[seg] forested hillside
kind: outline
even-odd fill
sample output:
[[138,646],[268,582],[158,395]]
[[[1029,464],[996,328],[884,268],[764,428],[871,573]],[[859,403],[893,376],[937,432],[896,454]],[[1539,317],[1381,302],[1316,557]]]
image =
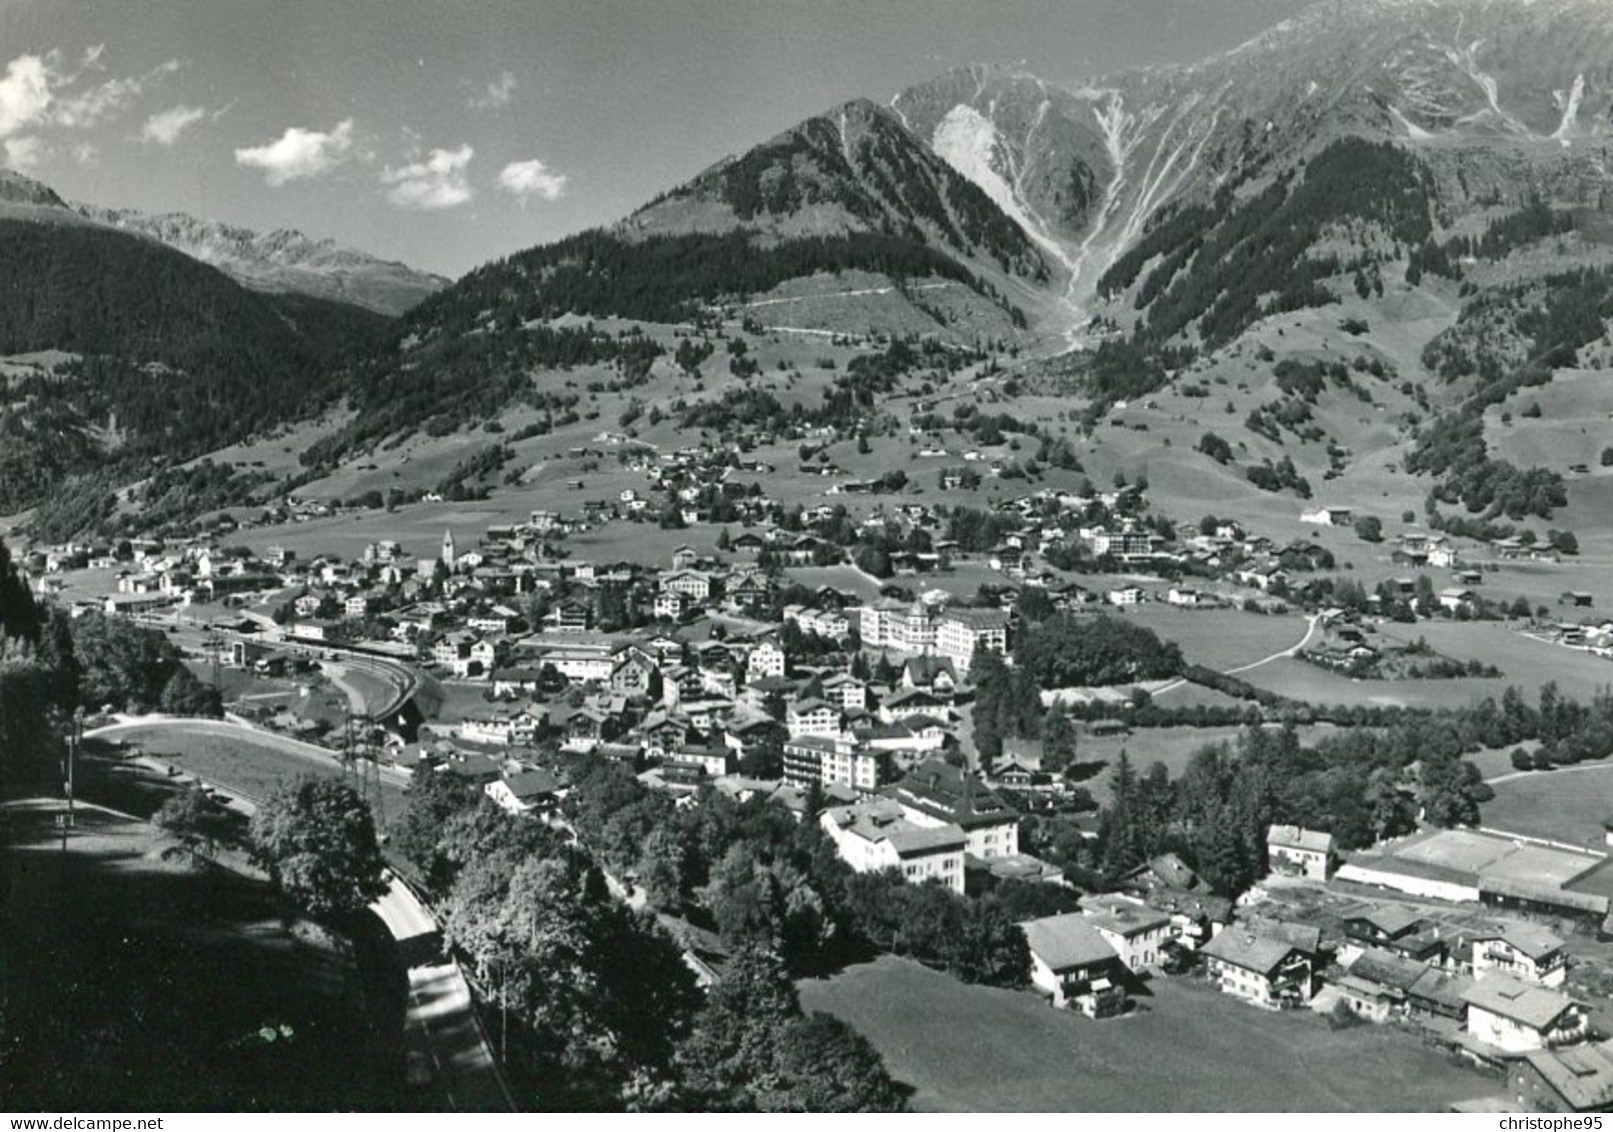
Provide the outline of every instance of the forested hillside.
[[361,309],[295,295],[264,295],[247,291],[217,271],[152,241],[88,226],[60,226],[0,220],[0,355],[54,350],[77,356],[44,373],[10,379],[0,419],[0,514],[31,506],[69,474],[88,471],[107,461],[129,470],[200,454],[319,408],[337,392],[331,375],[380,345],[389,320]]

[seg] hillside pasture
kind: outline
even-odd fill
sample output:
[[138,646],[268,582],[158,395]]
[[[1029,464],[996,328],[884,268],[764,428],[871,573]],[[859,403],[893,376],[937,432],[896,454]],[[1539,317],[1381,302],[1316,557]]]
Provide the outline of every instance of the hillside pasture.
[[1032,993],[969,986],[907,960],[887,956],[827,979],[802,982],[800,995],[807,1010],[824,1010],[853,1025],[881,1051],[893,1076],[913,1089],[912,1106],[921,1111],[1121,1112],[1126,1111],[1444,1111],[1455,1102],[1496,1091],[1494,1082],[1443,1057],[1402,1028],[1370,1026],[1337,1030],[1309,1011],[1270,1013],[1239,1003],[1197,979],[1154,979],[1129,1017],[1100,1021],[1053,1009]]

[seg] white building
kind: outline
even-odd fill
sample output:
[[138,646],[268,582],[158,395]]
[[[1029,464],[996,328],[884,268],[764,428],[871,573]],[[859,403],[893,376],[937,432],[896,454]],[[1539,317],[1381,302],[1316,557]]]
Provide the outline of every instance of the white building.
[[1510,976],[1521,981],[1551,987],[1561,987],[1566,979],[1567,961],[1563,940],[1545,928],[1532,923],[1512,922],[1491,933],[1473,936],[1473,976],[1480,980],[1498,975]]
[[787,709],[786,724],[791,739],[809,735],[833,738],[844,732],[844,715],[840,708],[822,699],[812,697],[792,702]]
[[976,654],[984,652],[1003,656],[1008,652],[1008,612],[998,609],[955,608],[946,610],[940,615],[935,634],[935,651],[951,660],[957,672],[967,672]]
[[786,669],[786,656],[782,649],[770,641],[765,641],[752,649],[747,659],[747,676],[751,679],[758,679],[784,676]]
[[1589,1016],[1585,1005],[1557,991],[1521,981],[1505,974],[1496,974],[1476,982],[1462,994],[1467,1010],[1466,1031],[1472,1037],[1507,1052],[1517,1053],[1568,1044],[1585,1039],[1589,1033]]
[[1334,846],[1331,834],[1308,830],[1297,826],[1279,824],[1269,827],[1267,843],[1270,872],[1325,881],[1330,877],[1334,860]]
[[960,893],[964,891],[964,852],[966,836],[957,826],[921,826],[905,818],[901,807],[888,799],[872,799],[866,802],[828,808],[820,815],[820,824],[835,844],[839,855],[857,873],[896,868],[909,883],[920,884],[934,879]]

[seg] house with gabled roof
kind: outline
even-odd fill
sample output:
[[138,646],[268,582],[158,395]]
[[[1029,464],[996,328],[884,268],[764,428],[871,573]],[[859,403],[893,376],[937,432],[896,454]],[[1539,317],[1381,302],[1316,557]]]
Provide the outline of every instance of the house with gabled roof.
[[1568,963],[1563,940],[1545,927],[1531,923],[1512,921],[1493,929],[1481,931],[1472,936],[1472,961],[1474,977],[1480,981],[1502,974],[1527,982],[1549,987],[1560,987],[1565,982]]
[[1589,1013],[1585,1004],[1558,991],[1520,980],[1506,974],[1496,974],[1476,982],[1461,996],[1467,1005],[1466,1034],[1504,1053],[1518,1053],[1570,1044],[1589,1036]]
[[1305,1005],[1312,998],[1314,972],[1310,961],[1301,950],[1288,941],[1257,934],[1235,925],[1219,933],[1199,950],[1209,974],[1223,992],[1265,1009],[1281,1009]]
[[1085,915],[1076,912],[1023,922],[1019,925],[1026,937],[1032,959],[1032,984],[1050,997],[1054,1007],[1075,1007],[1092,1017],[1107,1017],[1124,1012],[1126,1002],[1124,983],[1125,971],[1118,955]]

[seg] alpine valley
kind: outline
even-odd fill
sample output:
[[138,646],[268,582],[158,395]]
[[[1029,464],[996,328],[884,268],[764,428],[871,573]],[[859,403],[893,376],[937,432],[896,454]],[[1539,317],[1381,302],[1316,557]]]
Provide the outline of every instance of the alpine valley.
[[[1601,378],[1613,305],[1613,8],[1596,0],[1327,0],[1223,56],[1063,85],[986,64],[950,71],[879,104],[853,98],[701,173],[613,225],[526,250],[447,281],[290,232],[259,235],[207,221],[64,203],[47,187],[10,173],[0,183],[0,341],[7,398],[0,425],[0,508],[42,538],[132,531],[135,512],[179,529],[228,508],[284,515],[288,497],[325,502],[533,492],[576,480],[582,449],[604,430],[668,449],[721,435],[762,449],[772,467],[792,465],[803,428],[835,429],[820,458],[854,479],[887,467],[892,447],[968,448],[958,413],[994,403],[1015,425],[986,437],[1070,454],[1034,474],[1053,487],[1146,473],[1159,506],[1175,517],[1289,518],[1304,498],[1473,527],[1565,525],[1608,502],[1599,464],[1613,392]],[[786,489],[807,506],[835,485],[814,471]]]

